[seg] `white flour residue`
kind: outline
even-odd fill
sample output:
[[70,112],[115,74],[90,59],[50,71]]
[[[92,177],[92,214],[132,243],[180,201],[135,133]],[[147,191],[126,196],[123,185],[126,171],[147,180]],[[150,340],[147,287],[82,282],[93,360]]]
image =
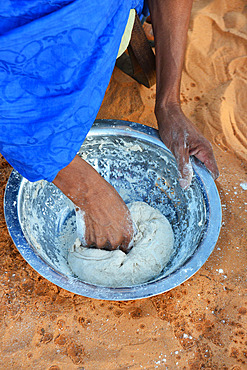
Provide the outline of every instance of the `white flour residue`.
[[193,168],[190,160],[189,158],[189,162],[184,165],[183,171],[184,173],[184,177],[182,178],[180,173],[179,183],[183,189],[187,189],[190,185],[192,180],[193,174]]
[[240,182],[240,186],[243,190],[247,190],[247,182],[242,182],[241,184]]
[[82,244],[82,245],[86,245],[85,234],[86,229],[85,222],[84,218],[85,212],[78,208],[77,210],[76,208],[76,219],[77,233],[78,237]]
[[140,144],[128,143],[126,142],[124,145],[126,149],[127,150],[134,151],[134,152],[138,151],[143,152],[143,149]]

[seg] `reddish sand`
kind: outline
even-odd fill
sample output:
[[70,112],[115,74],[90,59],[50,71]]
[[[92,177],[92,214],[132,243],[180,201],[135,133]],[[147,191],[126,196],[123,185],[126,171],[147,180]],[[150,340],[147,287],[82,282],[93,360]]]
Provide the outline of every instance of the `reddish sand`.
[[[223,216],[222,230],[214,251],[203,267],[187,282],[169,292],[150,298],[137,301],[121,302],[100,301],[75,295],[55,286],[35,272],[21,257],[8,234],[5,224],[2,205],[4,190],[11,168],[4,159],[0,158],[0,253],[1,257],[0,278],[1,291],[0,318],[0,369],[87,369],[165,369],[247,369],[247,303],[246,292],[247,230],[246,226],[247,192],[244,188],[247,183],[246,99],[247,83],[247,14],[245,0],[196,0],[194,4],[189,33],[181,94],[184,111],[212,143],[221,173],[216,183],[221,197]],[[130,120],[155,127],[155,117],[153,113],[155,98],[155,88],[146,89],[116,69],[97,118],[113,118]]]

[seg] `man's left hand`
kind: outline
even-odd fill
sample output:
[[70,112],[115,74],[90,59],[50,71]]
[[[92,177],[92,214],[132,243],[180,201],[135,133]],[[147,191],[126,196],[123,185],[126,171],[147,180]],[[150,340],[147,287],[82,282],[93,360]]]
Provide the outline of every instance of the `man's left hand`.
[[187,188],[189,187],[192,177],[192,167],[190,163],[189,157],[193,155],[205,164],[215,180],[219,176],[219,172],[213,152],[212,146],[208,140],[204,137],[187,117],[183,113],[179,104],[170,104],[169,106],[163,107],[156,107],[155,111],[159,129],[160,136],[165,145],[171,150],[177,162],[180,176],[179,180],[182,187]]

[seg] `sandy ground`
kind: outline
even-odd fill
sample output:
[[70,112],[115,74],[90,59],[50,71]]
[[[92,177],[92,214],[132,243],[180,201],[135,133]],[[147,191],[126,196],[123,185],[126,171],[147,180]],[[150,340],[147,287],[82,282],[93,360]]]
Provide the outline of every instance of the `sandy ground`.
[[[184,111],[212,143],[221,173],[217,185],[222,202],[223,220],[221,233],[214,251],[206,263],[192,278],[172,291],[150,298],[137,301],[121,302],[100,301],[75,295],[55,286],[35,272],[21,257],[8,234],[5,224],[2,205],[4,190],[11,168],[4,159],[0,158],[0,250],[1,262],[0,283],[1,287],[0,321],[0,369],[87,369],[180,369],[247,369],[247,303],[246,292],[247,230],[246,226],[247,190],[244,190],[247,183],[246,165],[247,153],[246,98],[247,82],[247,9],[245,0],[196,0],[194,4],[188,39],[188,45],[182,83],[182,98]],[[155,118],[153,113],[156,88],[146,89],[115,68],[113,76],[98,117],[130,120],[155,127]]]

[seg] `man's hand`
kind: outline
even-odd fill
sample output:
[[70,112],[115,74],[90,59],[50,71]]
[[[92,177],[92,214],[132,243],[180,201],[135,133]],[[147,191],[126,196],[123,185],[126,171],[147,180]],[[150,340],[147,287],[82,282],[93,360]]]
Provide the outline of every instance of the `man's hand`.
[[128,248],[133,236],[133,226],[130,213],[127,207],[122,199],[115,189],[107,182],[86,162],[77,155],[72,162],[65,168],[60,171],[53,182],[62,192],[72,200],[74,204],[84,212],[85,232],[85,238],[87,245],[101,249],[114,250],[119,246],[122,251],[127,252]]
[[172,104],[167,107],[156,107],[155,111],[160,133],[161,139],[174,155],[177,162],[180,175],[179,181],[182,187],[185,188],[189,187],[192,177],[192,167],[188,156],[193,155],[203,162],[211,173],[215,180],[219,175],[218,169],[210,142],[201,134],[193,124],[183,113],[179,105],[177,104]]

